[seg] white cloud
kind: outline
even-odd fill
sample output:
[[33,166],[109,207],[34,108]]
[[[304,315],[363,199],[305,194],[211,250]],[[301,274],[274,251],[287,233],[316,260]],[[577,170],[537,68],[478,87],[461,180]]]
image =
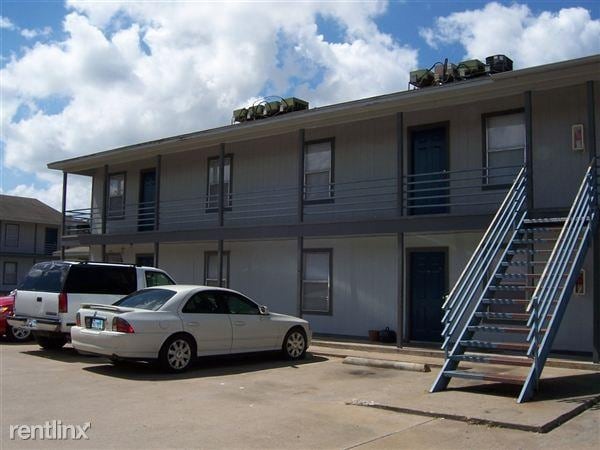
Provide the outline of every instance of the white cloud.
[[484,8],[453,13],[445,17],[436,18],[434,27],[422,29],[420,33],[429,45],[436,48],[449,44],[461,44],[466,52],[465,57],[483,59],[487,56],[495,54],[505,54],[512,58],[517,68],[536,65],[584,56],[600,52],[600,20],[592,20],[589,11],[582,7],[564,8],[556,12],[545,11],[535,15],[527,5],[517,4],[506,6],[495,2],[487,4]]
[[0,29],[7,29],[12,30],[16,28],[15,26],[10,19],[4,16],[0,16]]
[[33,39],[41,37],[45,37],[49,36],[52,32],[52,28],[48,26],[45,27],[41,29],[31,29],[23,28],[20,30],[20,34],[27,39]]
[[[1,71],[4,102],[2,119],[6,166],[37,174],[38,179],[56,184],[56,176],[44,169],[47,162],[89,153],[131,143],[192,131],[229,123],[232,110],[262,93],[283,95],[293,85],[291,93],[307,99],[314,106],[405,89],[409,70],[417,65],[417,51],[402,45],[378,29],[374,19],[386,10],[386,2],[339,3],[335,2],[261,3],[180,2],[167,5],[157,2],[123,2],[66,2],[71,9],[62,24],[68,38],[57,42],[35,43],[20,57],[13,57]],[[316,25],[318,15],[333,20],[344,33],[344,42],[327,42]],[[47,106],[58,99],[64,102],[64,110],[48,112]],[[40,193],[51,199],[57,189],[54,185]],[[24,193],[32,186],[19,187]]]

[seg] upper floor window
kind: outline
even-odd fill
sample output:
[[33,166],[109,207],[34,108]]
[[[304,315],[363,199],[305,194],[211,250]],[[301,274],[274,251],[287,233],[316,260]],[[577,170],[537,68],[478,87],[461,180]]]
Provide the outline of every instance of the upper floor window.
[[7,247],[18,247],[19,243],[19,233],[20,229],[19,224],[15,224],[7,223],[6,225],[5,223],[4,244]]
[[48,255],[52,253],[57,250],[58,238],[58,228],[45,228],[44,249],[44,253]]
[[320,141],[308,142],[305,147],[304,158],[304,200],[310,202],[329,201],[333,199],[333,173],[332,169],[333,155],[333,139]]
[[526,134],[524,112],[501,114],[485,116],[485,123],[486,163],[487,170],[486,181],[487,185],[506,185],[512,183],[515,175],[520,167],[524,164],[525,158]]
[[305,313],[331,313],[331,279],[332,251],[329,249],[321,250],[304,250],[303,255],[302,278],[302,311]]
[[[211,251],[209,252],[205,252],[205,263],[204,284],[207,286],[220,286],[219,281],[219,261],[218,252]],[[223,252],[222,287],[228,287],[229,283],[229,252]]]
[[108,202],[107,219],[120,219],[124,217],[125,211],[125,191],[126,177],[125,173],[110,174],[108,180]]
[[[219,186],[220,180],[219,173],[220,157],[215,157],[208,160],[207,195],[206,208],[210,211],[216,211],[219,207]],[[228,155],[224,157],[224,168],[223,166],[224,178],[223,190],[224,204],[223,202],[225,208],[231,208],[232,204],[231,194],[232,182],[232,155]]]

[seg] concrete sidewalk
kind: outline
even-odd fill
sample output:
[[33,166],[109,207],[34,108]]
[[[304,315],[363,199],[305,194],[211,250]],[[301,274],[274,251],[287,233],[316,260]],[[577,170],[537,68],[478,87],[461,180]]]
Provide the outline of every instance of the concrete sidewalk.
[[[352,356],[429,364],[433,370],[429,373],[404,372],[394,383],[374,384],[370,390],[359,392],[346,402],[351,405],[381,409],[436,418],[442,418],[470,423],[476,423],[534,432],[547,432],[589,408],[600,401],[600,374],[596,371],[545,367],[541,381],[539,392],[533,401],[522,404],[515,403],[521,386],[453,379],[447,391],[432,394],[428,392],[443,362],[440,358],[393,353],[385,353],[334,348],[315,345],[309,350],[316,355],[338,357]],[[486,365],[486,371],[506,371],[506,367]],[[356,368],[365,372],[370,372],[394,369]],[[514,368],[510,373],[520,374],[528,368]],[[463,369],[475,368],[475,364],[464,364]]]

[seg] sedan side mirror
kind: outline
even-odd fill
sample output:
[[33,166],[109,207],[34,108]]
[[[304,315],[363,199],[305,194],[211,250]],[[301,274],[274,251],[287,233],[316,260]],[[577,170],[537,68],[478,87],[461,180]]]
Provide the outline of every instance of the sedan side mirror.
[[269,311],[267,307],[267,306],[262,305],[260,306],[259,307],[259,311],[260,315],[269,315]]

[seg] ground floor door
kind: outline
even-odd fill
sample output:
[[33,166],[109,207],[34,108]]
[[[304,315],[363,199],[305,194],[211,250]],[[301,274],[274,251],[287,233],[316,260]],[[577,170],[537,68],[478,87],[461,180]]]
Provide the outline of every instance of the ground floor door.
[[443,298],[447,291],[446,268],[446,251],[424,251],[413,251],[409,253],[408,293],[409,307],[409,320],[408,327],[410,340],[415,341],[437,342],[441,340],[442,323],[441,325]]

